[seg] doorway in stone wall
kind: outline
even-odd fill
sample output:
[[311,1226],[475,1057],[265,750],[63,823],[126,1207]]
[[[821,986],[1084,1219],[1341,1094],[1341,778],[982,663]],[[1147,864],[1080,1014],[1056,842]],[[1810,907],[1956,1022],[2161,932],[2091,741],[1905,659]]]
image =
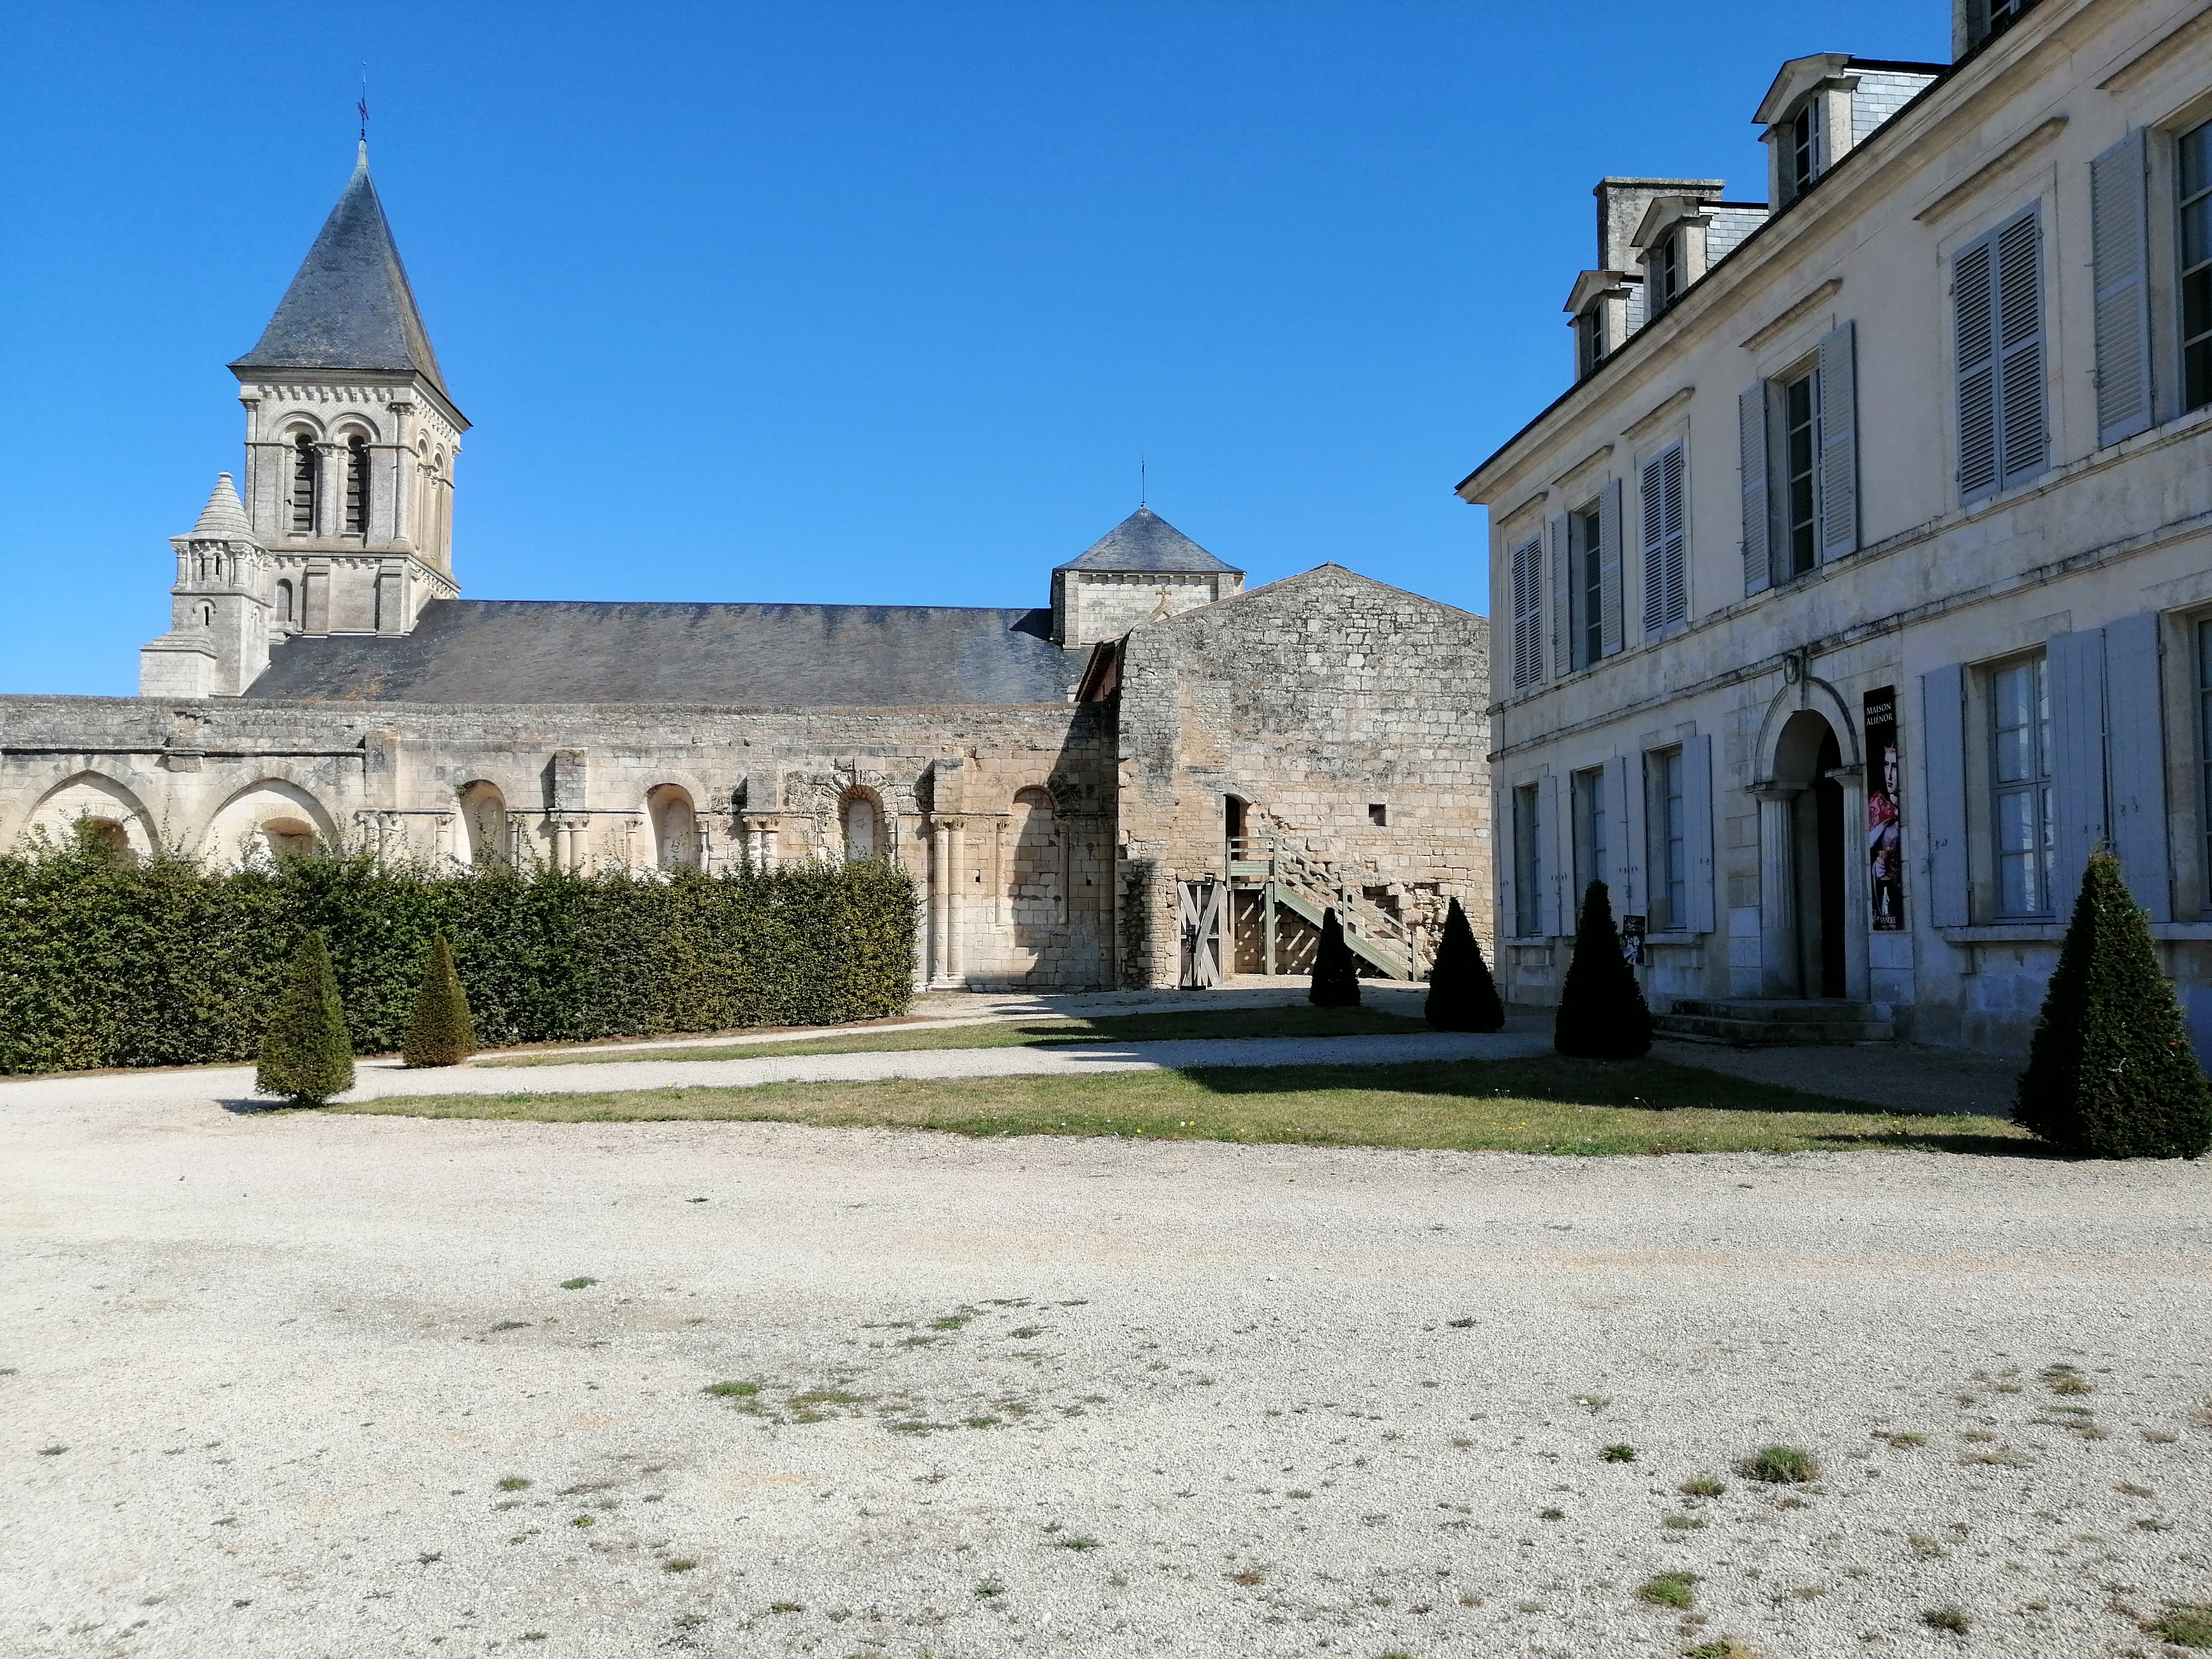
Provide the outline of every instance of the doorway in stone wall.
[[1793,888],[1796,938],[1797,994],[1803,997],[1840,999],[1847,994],[1846,945],[1847,931],[1846,865],[1848,852],[1843,786],[1833,775],[1843,763],[1838,736],[1818,711],[1799,710],[1784,725],[1776,752],[1775,781],[1796,791],[1791,805]]

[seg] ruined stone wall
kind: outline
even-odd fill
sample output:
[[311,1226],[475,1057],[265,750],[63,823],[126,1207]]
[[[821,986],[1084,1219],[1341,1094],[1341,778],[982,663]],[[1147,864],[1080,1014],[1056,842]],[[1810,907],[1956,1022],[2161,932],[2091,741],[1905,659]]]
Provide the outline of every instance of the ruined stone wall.
[[[1488,625],[1485,619],[1328,565],[1133,633],[1126,643],[1119,699],[1121,979],[1126,985],[1174,984],[1178,970],[1177,882],[1225,874],[1225,799],[1247,801],[1247,832],[1393,909],[1432,947],[1445,901],[1459,897],[1482,939],[1490,939],[1490,809],[1487,776]],[[1250,961],[1244,938],[1256,907],[1243,905],[1224,960]]]
[[38,829],[61,834],[82,817],[102,821],[142,855],[157,845],[212,861],[234,861],[305,844],[366,843],[434,860],[543,860],[580,869],[690,865],[723,869],[745,856],[778,860],[889,852],[910,869],[925,896],[923,975],[939,982],[1077,987],[1112,981],[1110,861],[1115,794],[1109,711],[1101,705],[772,711],[660,705],[497,706],[293,703],[0,696],[0,847]]

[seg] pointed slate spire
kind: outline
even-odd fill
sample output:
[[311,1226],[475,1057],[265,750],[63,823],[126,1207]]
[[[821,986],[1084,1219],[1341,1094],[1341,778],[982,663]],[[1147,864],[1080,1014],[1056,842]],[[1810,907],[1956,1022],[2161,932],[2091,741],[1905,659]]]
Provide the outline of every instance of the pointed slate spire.
[[234,371],[343,369],[419,373],[448,398],[432,348],[370,174],[363,143],[355,171],[260,339],[250,352],[230,366]]
[[1223,573],[1243,574],[1210,553],[1146,507],[1142,506],[1078,557],[1055,568],[1059,570],[1090,570],[1115,572]]
[[184,538],[249,542],[254,539],[248,517],[235,490],[230,473],[222,473],[197,523]]

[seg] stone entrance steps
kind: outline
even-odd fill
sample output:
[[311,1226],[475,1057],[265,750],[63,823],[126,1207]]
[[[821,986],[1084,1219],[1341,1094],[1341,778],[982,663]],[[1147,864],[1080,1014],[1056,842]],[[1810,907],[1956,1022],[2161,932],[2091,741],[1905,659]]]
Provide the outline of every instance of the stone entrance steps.
[[1655,1029],[1668,1036],[1742,1047],[1794,1046],[1891,1041],[1893,1026],[1868,1003],[1828,999],[1682,1000],[1677,1000],[1670,1012],[1655,1017]]

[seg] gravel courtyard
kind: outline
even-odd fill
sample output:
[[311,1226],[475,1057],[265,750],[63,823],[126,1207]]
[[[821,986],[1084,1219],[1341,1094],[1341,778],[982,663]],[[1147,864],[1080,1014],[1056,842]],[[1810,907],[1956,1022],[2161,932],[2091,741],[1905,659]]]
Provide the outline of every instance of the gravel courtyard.
[[[570,1125],[230,1113],[115,1080],[107,1093],[0,1085],[0,1223],[6,1237],[0,1651],[13,1656],[884,1655],[1672,1656],[1737,1639],[1761,1656],[2160,1654],[2142,1623],[2212,1593],[2212,1167],[1890,1154],[1571,1158],[951,1136],[744,1124]],[[1795,1488],[1746,1480],[1736,1461],[1778,1441],[1817,1454],[1822,1478]],[[1695,1573],[1675,1608],[1638,1596],[1665,1572]]]

